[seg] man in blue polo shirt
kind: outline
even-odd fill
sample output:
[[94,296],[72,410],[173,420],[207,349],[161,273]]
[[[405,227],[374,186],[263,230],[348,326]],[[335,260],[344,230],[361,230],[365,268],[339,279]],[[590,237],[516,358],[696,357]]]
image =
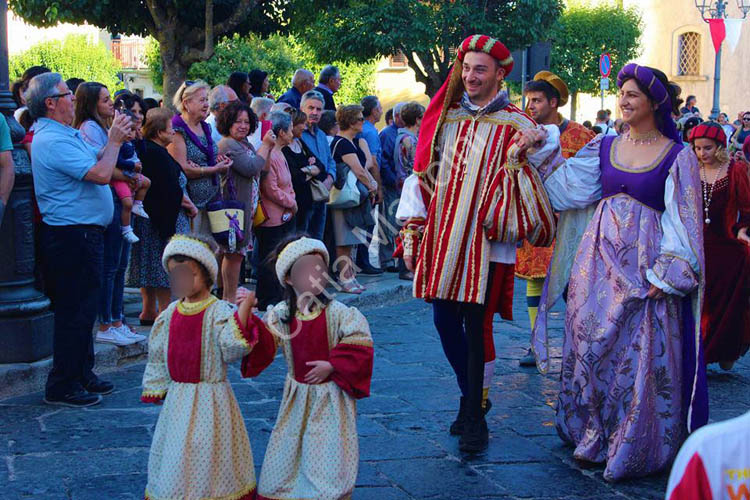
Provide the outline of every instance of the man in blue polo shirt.
[[[319,161],[326,169],[328,176],[324,182],[326,186],[330,191],[336,176],[336,164],[331,154],[329,143],[324,132],[317,126],[323,111],[324,99],[319,92],[312,90],[305,93],[302,97],[300,106],[302,111],[307,115],[307,127],[302,134],[302,140]],[[310,236],[323,241],[326,218],[326,201],[321,202],[313,202],[310,219],[307,231]]]
[[74,116],[75,98],[58,73],[45,73],[32,78],[25,96],[29,112],[35,121],[34,138],[31,149],[32,169],[36,197],[43,221],[41,244],[46,263],[45,278],[51,284],[50,293],[55,313],[53,349],[53,365],[46,384],[45,403],[77,407],[94,405],[101,401],[101,395],[112,392],[114,385],[100,379],[94,374],[93,331],[102,272],[103,234],[113,217],[113,201],[109,183],[113,173],[120,147],[127,137],[132,123],[129,117],[117,113],[109,132],[108,141],[98,160],[96,151],[84,142],[79,131],[71,127]]

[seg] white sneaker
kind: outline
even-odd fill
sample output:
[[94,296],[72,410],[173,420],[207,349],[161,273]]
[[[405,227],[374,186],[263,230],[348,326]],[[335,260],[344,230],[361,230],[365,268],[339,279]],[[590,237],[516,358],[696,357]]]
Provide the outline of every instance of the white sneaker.
[[127,325],[123,323],[120,327],[111,327],[117,330],[126,338],[134,339],[136,343],[144,340],[148,337],[137,333],[131,330]]
[[123,232],[122,235],[124,239],[128,242],[132,244],[134,244],[140,241],[140,240],[131,228],[129,228]]
[[149,217],[142,205],[141,203],[134,203],[131,213],[146,219],[149,219]]
[[124,336],[120,330],[111,327],[104,331],[98,331],[96,337],[96,342],[109,343],[119,346],[123,346],[130,345],[136,342],[134,339]]

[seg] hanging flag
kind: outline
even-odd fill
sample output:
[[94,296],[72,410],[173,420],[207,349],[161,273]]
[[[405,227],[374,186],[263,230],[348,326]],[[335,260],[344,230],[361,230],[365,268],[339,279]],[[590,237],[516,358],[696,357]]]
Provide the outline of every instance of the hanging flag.
[[724,19],[708,19],[709,27],[712,40],[716,53],[718,53],[721,47],[721,43],[723,42],[726,36],[726,29]]
[[726,33],[726,40],[729,46],[731,51],[734,52],[739,42],[741,34],[741,30],[743,19],[735,19],[729,18],[724,20],[725,27]]

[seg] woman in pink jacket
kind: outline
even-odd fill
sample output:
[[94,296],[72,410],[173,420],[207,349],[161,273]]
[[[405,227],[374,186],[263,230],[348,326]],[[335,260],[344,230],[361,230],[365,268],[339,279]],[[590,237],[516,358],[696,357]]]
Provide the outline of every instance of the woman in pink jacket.
[[282,290],[274,273],[265,261],[279,243],[294,231],[297,206],[288,164],[281,150],[292,142],[293,138],[291,115],[278,112],[271,114],[272,132],[275,136],[275,145],[270,154],[269,172],[261,177],[260,192],[260,206],[267,219],[255,229],[258,242],[258,254],[260,265],[257,271],[258,279],[256,290],[259,308],[264,311],[267,306],[275,304],[282,300]]

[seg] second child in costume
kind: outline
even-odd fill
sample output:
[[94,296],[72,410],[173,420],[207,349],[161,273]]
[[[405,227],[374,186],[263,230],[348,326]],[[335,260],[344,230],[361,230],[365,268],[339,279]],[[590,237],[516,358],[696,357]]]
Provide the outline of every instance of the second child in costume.
[[143,378],[142,402],[163,404],[155,430],[148,461],[148,482],[145,496],[147,500],[225,500],[254,500],[256,484],[252,454],[244,421],[226,374],[228,364],[248,354],[257,342],[259,320],[250,313],[256,299],[252,293],[238,293],[242,305],[238,308],[211,295],[210,290],[217,277],[218,264],[213,250],[205,240],[186,235],[175,235],[165,247],[162,263],[169,273],[173,293],[181,298],[167,307],[156,320],[150,335],[148,361]]
[[691,130],[690,142],[700,164],[702,189],[704,224],[703,228],[706,264],[706,291],[701,321],[706,363],[719,363],[723,369],[730,370],[737,359],[746,353],[750,344],[750,310],[747,305],[750,295],[750,239],[747,232],[750,225],[750,181],[747,162],[730,159],[725,147],[726,137],[720,125],[714,122],[704,122]]
[[293,237],[279,244],[275,267],[277,278],[285,289],[287,300],[269,308],[264,320],[267,327],[262,329],[258,344],[251,355],[243,361],[242,374],[246,377],[258,376],[273,360],[279,346],[286,360],[288,371],[278,416],[267,447],[259,482],[258,499],[313,499],[330,500],[350,498],[356,482],[359,458],[356,422],[356,400],[369,396],[373,362],[372,340],[367,320],[357,309],[329,299],[325,294],[329,255],[322,241],[304,237]]

